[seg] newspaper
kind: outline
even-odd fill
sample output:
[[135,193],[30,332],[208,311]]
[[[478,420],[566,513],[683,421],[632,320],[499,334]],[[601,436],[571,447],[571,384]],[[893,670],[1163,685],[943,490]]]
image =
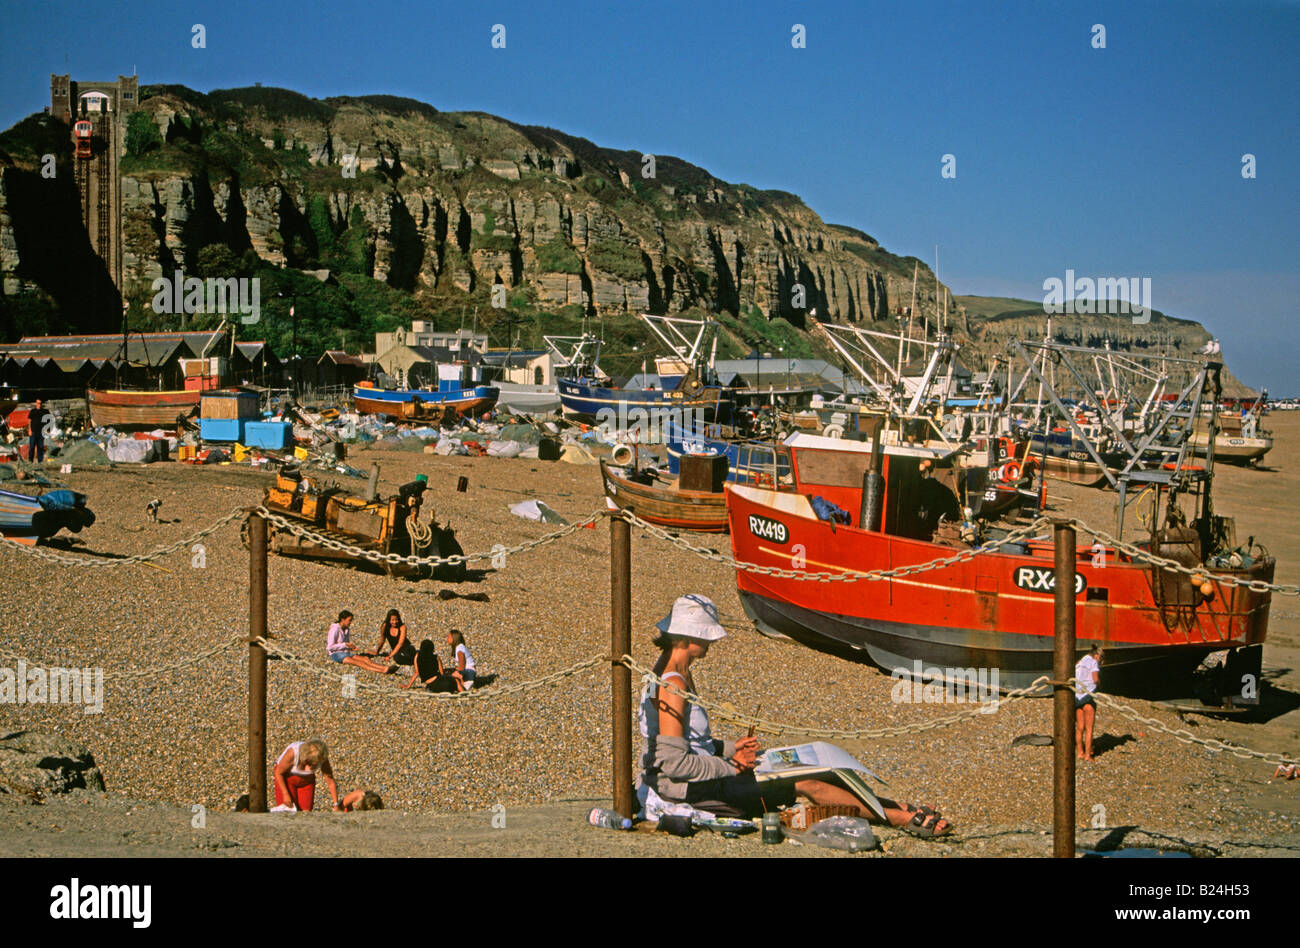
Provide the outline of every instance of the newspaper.
[[808,771],[851,770],[861,772],[881,783],[886,783],[849,753],[835,745],[820,741],[810,743],[770,749],[766,751],[755,769],[756,778],[762,779],[765,775],[771,778],[796,776]]
[[763,755],[754,772],[757,782],[817,778],[831,778],[831,782],[837,782],[871,809],[883,820],[887,820],[884,808],[861,774],[883,784],[884,781],[843,749],[825,742],[812,743],[769,749]]

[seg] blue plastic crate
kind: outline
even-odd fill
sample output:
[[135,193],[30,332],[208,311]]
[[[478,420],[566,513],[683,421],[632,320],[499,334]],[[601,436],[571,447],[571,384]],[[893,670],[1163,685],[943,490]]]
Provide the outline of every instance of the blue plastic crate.
[[220,442],[244,442],[246,426],[249,424],[248,419],[226,419],[200,418],[200,435],[203,441]]
[[246,423],[243,444],[249,447],[255,447],[273,450],[285,450],[293,444],[292,424],[288,422],[250,422]]

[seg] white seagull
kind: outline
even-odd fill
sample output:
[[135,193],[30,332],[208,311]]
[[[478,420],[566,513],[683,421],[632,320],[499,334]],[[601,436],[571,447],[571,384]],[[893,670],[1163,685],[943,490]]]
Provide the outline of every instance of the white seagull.
[[1196,352],[1199,354],[1212,356],[1221,354],[1221,347],[1217,338],[1213,338],[1205,344]]

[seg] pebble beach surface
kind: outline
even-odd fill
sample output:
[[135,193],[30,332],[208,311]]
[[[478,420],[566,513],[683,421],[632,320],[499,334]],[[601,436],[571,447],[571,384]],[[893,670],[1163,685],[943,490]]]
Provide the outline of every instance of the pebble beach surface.
[[[426,814],[530,806],[608,796],[611,692],[607,665],[519,695],[500,691],[609,652],[609,526],[604,520],[555,543],[511,558],[500,571],[480,560],[478,580],[452,586],[430,580],[414,583],[342,565],[271,556],[268,624],[276,645],[308,662],[271,661],[268,670],[268,751],[274,756],[291,741],[314,735],[326,740],[342,791],[365,785],[379,790],[390,808]],[[0,665],[13,668],[16,653],[32,665],[105,669],[103,712],[89,715],[79,706],[0,704],[0,734],[25,728],[56,731],[92,750],[110,793],[140,801],[227,810],[247,784],[247,649],[234,646],[194,665],[167,667],[248,630],[248,557],[235,522],[192,549],[148,564],[111,568],[67,567],[0,545],[0,568],[7,575]],[[768,719],[826,728],[881,727],[923,722],[960,708],[892,701],[895,682],[879,669],[757,634],[741,612],[731,571],[633,529],[633,655],[652,664],[651,627],[683,592],[702,592],[718,602],[731,634],[697,667],[701,692]],[[1099,759],[1078,767],[1079,826],[1133,826],[1174,838],[1241,839],[1291,853],[1300,826],[1299,783],[1271,783],[1272,765],[1208,752],[1104,710],[1098,720]],[[958,825],[1046,829],[1051,823],[1051,747],[1010,746],[1017,735],[1050,732],[1051,702],[1027,699],[947,728],[870,741],[840,742],[888,781],[887,796],[938,807]],[[356,451],[348,460],[360,468],[379,462],[384,493],[424,472],[439,521],[451,523],[467,553],[517,544],[558,529],[510,515],[507,505],[535,496],[573,522],[604,507],[597,467],[515,459],[443,457],[396,451]],[[167,463],[51,475],[88,496],[99,521],[72,542],[57,539],[52,548],[105,561],[178,541],[240,506],[259,502],[271,476],[241,467]],[[387,608],[399,608],[416,643],[429,636],[447,662],[446,630],[461,628],[483,674],[500,676],[477,699],[452,701],[408,696],[395,677],[354,670],[363,686],[348,694],[339,667],[325,661],[325,628],[344,607],[354,612],[353,642],[370,650]],[[1256,723],[1179,714],[1160,704],[1132,702],[1166,725],[1264,750],[1296,753],[1300,683],[1293,669],[1300,605],[1275,597],[1266,672],[1277,712]],[[1221,469],[1219,511],[1238,516],[1238,535],[1258,534],[1279,557],[1278,583],[1299,579],[1296,517],[1263,501],[1290,496],[1300,478],[1289,465],[1266,471]],[[1055,506],[1109,530],[1113,494],[1052,485]],[[695,535],[691,542],[729,553],[728,537]],[[438,598],[445,591],[486,594],[488,602]],[[160,498],[162,523],[150,523],[145,505]],[[1290,424],[1290,443],[1300,441],[1300,424]]]

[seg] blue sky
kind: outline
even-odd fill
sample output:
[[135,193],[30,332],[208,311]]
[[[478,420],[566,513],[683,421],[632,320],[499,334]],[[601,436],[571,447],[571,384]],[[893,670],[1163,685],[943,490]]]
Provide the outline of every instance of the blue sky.
[[[855,3],[753,0],[715,3],[399,3],[136,2],[131,4],[51,1],[6,4],[0,15],[0,128],[48,103],[48,73],[68,70],[76,78],[106,78],[137,69],[142,82],[176,82],[204,91],[261,82],[316,95],[383,93],[411,96],[447,110],[479,110],[580,135],[606,146],[681,156],[723,179],[798,193],[827,221],[860,227],[893,252],[939,260],[941,278],[958,292],[1042,299],[1042,281],[1073,268],[1080,276],[1150,277],[1155,308],[1202,322],[1220,338],[1230,365],[1245,380],[1280,394],[1300,393],[1293,362],[1300,353],[1300,139],[1298,135],[1300,3]],[[205,25],[207,49],[191,48],[191,27]],[[506,26],[506,49],[491,48],[493,24]],[[1243,154],[1256,156],[1257,178],[1241,177]],[[806,49],[791,47],[792,25],[806,27]],[[939,175],[944,154],[956,156],[956,178]],[[1105,25],[1105,49],[1092,48],[1093,24]]]

